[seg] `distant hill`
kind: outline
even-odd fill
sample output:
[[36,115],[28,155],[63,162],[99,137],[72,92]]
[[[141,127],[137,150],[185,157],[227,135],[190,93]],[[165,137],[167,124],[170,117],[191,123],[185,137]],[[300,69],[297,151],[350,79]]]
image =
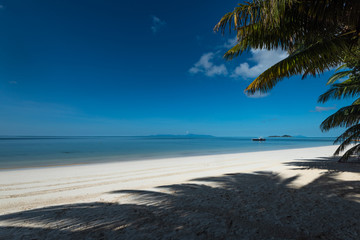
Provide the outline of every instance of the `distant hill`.
[[280,136],[275,135],[273,136],[268,136],[271,137],[293,137],[289,135],[284,135]]
[[215,136],[210,135],[206,135],[190,134],[181,135],[165,134],[160,134],[156,135],[151,135],[146,137],[159,138],[215,138]]

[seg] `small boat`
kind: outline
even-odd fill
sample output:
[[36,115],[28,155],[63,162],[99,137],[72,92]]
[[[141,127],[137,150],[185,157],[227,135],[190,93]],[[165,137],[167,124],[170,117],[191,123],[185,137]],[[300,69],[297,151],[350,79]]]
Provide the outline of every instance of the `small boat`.
[[253,138],[252,141],[266,141],[266,139],[261,137],[257,138]]

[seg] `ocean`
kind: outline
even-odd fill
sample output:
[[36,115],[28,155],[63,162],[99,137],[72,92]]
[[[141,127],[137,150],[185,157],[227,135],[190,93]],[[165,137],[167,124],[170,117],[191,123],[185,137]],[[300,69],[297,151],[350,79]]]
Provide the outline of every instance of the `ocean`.
[[248,152],[311,147],[333,145],[334,138],[269,138],[264,142],[253,142],[251,137],[171,137],[149,137],[0,137],[0,169],[5,169],[35,167],[76,164],[108,162],[119,161],[130,161],[159,158],[183,156],[190,156]]

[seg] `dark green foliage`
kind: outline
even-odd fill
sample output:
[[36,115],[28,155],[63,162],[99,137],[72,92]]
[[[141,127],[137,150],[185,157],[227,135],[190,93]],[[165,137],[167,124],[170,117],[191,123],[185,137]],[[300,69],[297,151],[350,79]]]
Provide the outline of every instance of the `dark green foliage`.
[[[336,73],[329,79],[328,84],[332,84],[330,89],[319,97],[318,101],[323,103],[331,99],[340,99],[350,97],[359,97],[360,91],[360,76],[359,72],[360,66],[360,48],[356,48],[353,52],[344,58],[345,64],[338,68]],[[327,131],[336,127],[349,127],[346,131],[336,139],[335,143],[341,143],[340,145],[334,154],[337,155],[344,150],[350,145],[352,145],[360,140],[360,98],[357,98],[352,105],[342,108],[327,118],[321,125],[322,131]],[[358,153],[360,148],[359,144],[347,150],[339,161],[346,162],[350,156]],[[344,81],[336,84],[336,82],[346,77],[349,77]]]
[[318,75],[340,64],[351,51],[353,47],[359,45],[360,19],[360,1],[356,0],[255,0],[238,5],[233,11],[223,16],[214,29],[223,33],[227,27],[232,31],[237,32],[238,43],[223,56],[227,59],[231,59],[252,48],[269,50],[280,48],[289,52],[289,56],[280,62],[276,63],[257,78],[247,87],[246,91],[251,94],[259,91],[264,92],[268,91],[274,87],[276,83],[284,78],[299,74],[305,77],[309,75]]

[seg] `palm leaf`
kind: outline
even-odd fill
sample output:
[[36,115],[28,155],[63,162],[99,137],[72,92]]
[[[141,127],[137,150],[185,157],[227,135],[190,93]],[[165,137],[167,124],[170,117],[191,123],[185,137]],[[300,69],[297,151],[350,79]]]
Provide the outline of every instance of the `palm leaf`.
[[359,140],[360,138],[360,125],[358,124],[353,126],[348,129],[335,140],[334,143],[341,143],[340,145],[335,152],[334,155],[339,155],[339,153],[345,149],[348,145],[353,144],[354,140]]
[[327,83],[327,85],[329,85],[335,83],[336,81],[345,77],[352,73],[352,72],[353,71],[350,70],[346,71],[338,72],[332,75],[329,79]]
[[273,88],[279,81],[286,77],[299,74],[303,74],[303,78],[309,74],[314,75],[322,73],[325,71],[337,66],[346,52],[347,41],[346,39],[336,38],[337,39],[325,40],[322,42],[318,42],[308,47],[298,51],[277,63],[265,71],[250,84],[245,90],[248,93],[252,94],[258,91],[262,92],[266,92]]
[[343,64],[341,65],[334,71],[338,72],[338,71],[343,69],[348,68],[347,64]]
[[327,131],[331,129],[331,128],[340,127],[350,127],[354,125],[359,123],[360,117],[360,105],[352,105],[341,108],[338,111],[327,118],[321,123],[320,127],[322,131]]
[[347,162],[347,161],[351,156],[359,153],[360,149],[360,144],[357,144],[357,145],[351,148],[347,151],[345,153],[339,160],[339,162]]
[[328,91],[318,97],[318,102],[323,103],[324,103],[331,99],[340,99],[348,97],[352,97],[357,96],[360,92],[360,79],[353,77],[343,82],[338,84],[334,84]]
[[355,100],[352,104],[353,105],[360,105],[360,98],[359,98]]

